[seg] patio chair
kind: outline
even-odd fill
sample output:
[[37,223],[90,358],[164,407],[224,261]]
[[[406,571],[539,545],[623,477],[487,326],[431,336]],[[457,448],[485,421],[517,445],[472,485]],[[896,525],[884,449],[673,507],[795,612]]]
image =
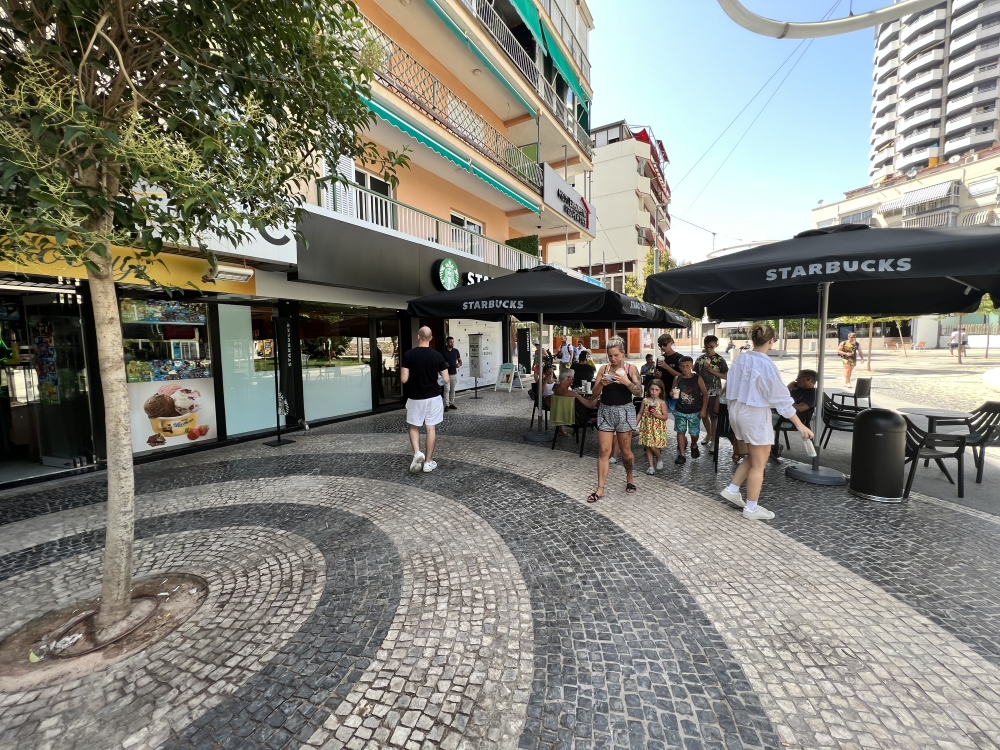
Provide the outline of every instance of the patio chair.
[[872,408],[871,393],[871,378],[858,378],[855,382],[855,391],[853,394],[845,393],[835,393],[831,395],[833,399],[842,399],[840,406],[846,406],[846,399],[852,399],[854,408],[859,408],[859,400],[867,400],[867,407],[860,408]]
[[[790,432],[797,432],[797,429],[790,420],[780,415],[777,415],[777,420],[774,425],[774,442],[771,452],[771,458],[776,461],[779,459],[782,453],[782,447],[780,443],[781,436],[784,435],[785,448],[790,450],[790,444],[788,436]],[[809,409],[798,414],[800,420],[807,425],[811,424],[814,412],[814,409]]]
[[987,402],[972,412],[972,417],[966,420],[954,419],[936,419],[936,429],[945,426],[966,426],[969,432],[965,437],[967,446],[971,447],[974,463],[977,469],[976,483],[982,483],[985,466],[985,447],[994,444],[1000,444],[1000,402]]
[[917,467],[921,459],[934,461],[950,483],[956,484],[945,467],[943,459],[957,459],[957,489],[959,498],[964,498],[964,455],[967,443],[965,435],[930,433],[919,428],[904,414],[907,426],[905,463],[911,463],[904,491],[904,499],[909,497]]
[[917,343],[917,345],[912,349],[915,351],[925,351],[926,349],[926,341],[921,341]]
[[853,432],[855,419],[862,409],[849,406],[838,405],[828,394],[824,394],[824,400],[822,417],[824,426],[820,441],[824,450],[828,445],[834,431]]
[[[537,384],[532,384],[529,390],[529,396],[533,404],[533,408],[530,422],[529,423],[529,430],[530,430],[535,421],[535,416],[538,409],[537,388]],[[542,410],[544,414],[545,424],[545,432],[548,428],[548,420],[550,409],[547,405],[546,407],[543,400],[542,406]],[[539,429],[541,432],[541,427],[542,415],[539,415]]]

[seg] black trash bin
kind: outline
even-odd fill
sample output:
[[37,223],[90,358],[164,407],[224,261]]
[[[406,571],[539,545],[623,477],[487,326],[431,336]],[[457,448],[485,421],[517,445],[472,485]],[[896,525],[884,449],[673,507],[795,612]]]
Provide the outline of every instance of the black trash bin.
[[875,408],[862,411],[856,418],[854,424],[850,482],[849,487],[851,494],[874,501],[895,503],[903,501],[906,436],[906,424],[902,416],[892,410]]

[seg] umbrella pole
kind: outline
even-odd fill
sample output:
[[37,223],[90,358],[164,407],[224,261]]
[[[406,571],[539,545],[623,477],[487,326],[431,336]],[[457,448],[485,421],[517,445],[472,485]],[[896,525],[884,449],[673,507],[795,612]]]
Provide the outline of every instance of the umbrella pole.
[[800,318],[800,323],[798,331],[799,335],[798,370],[800,372],[802,371],[804,340],[804,318]]
[[[831,282],[820,283],[820,312],[818,348],[819,352],[818,371],[818,379],[816,393],[816,405],[814,409],[814,423],[817,427],[821,424],[824,392],[825,356],[826,331],[828,320],[829,294]],[[800,464],[792,464],[786,468],[786,475],[794,479],[813,484],[828,486],[842,486],[847,484],[847,479],[843,473],[819,465],[819,456],[820,448],[816,440],[816,455],[812,460],[812,465]]]
[[528,442],[535,443],[545,443],[549,442],[549,438],[546,432],[541,429],[543,417],[543,405],[542,388],[543,372],[542,345],[543,337],[542,330],[544,322],[544,318],[543,314],[539,313],[539,335],[538,358],[538,370],[539,374],[536,383],[537,411],[537,427],[524,434],[523,439]]

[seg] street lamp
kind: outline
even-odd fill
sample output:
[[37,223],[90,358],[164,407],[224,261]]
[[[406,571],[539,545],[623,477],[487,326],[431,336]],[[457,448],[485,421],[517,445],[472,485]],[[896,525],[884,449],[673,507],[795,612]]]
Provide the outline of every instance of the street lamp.
[[717,0],[727,15],[739,25],[755,33],[779,39],[788,38],[816,38],[836,35],[850,32],[897,20],[907,15],[913,14],[939,4],[941,0],[902,0],[890,6],[873,11],[835,20],[806,23],[796,23],[777,21],[760,16],[750,11],[738,0]]

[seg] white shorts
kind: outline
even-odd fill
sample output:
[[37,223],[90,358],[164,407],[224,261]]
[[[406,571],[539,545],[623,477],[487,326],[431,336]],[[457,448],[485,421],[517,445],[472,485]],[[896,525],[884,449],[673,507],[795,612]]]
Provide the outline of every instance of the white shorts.
[[433,398],[417,400],[411,398],[406,401],[406,420],[408,424],[416,426],[433,426],[439,424],[443,421],[444,405],[442,397],[438,396]]
[[734,434],[737,439],[749,445],[768,446],[774,443],[774,434],[770,407],[750,406],[740,402],[730,401],[728,405],[730,423]]

